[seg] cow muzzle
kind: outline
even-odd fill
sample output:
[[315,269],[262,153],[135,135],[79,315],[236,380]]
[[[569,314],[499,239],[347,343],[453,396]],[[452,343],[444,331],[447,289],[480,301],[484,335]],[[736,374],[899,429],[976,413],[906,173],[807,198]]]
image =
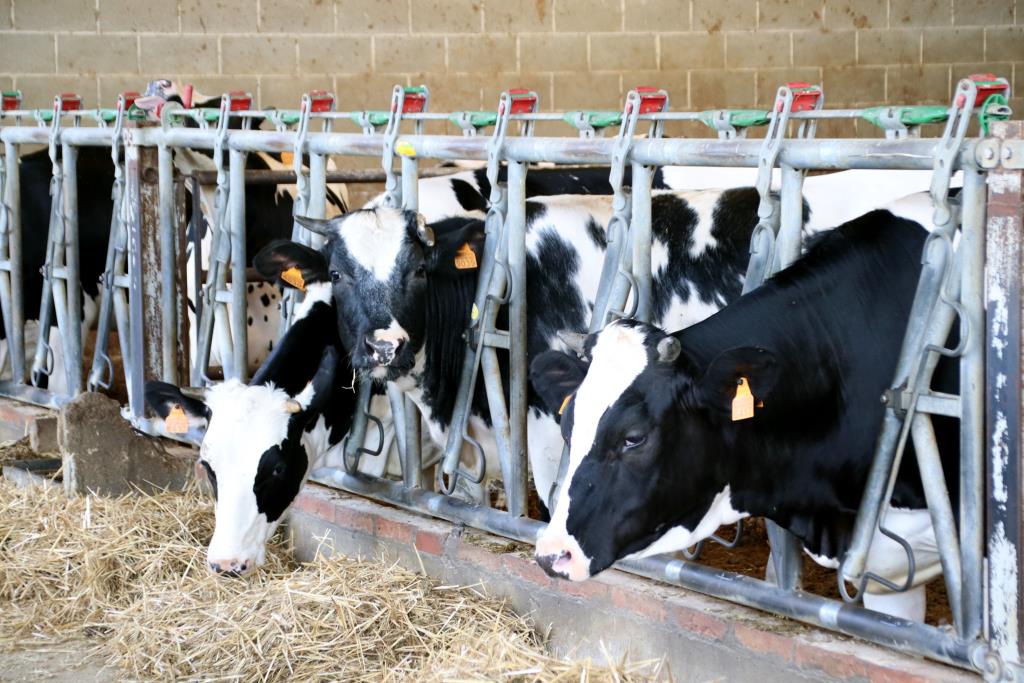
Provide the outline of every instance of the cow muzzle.
[[249,573],[255,568],[256,562],[252,560],[232,559],[226,559],[224,560],[208,560],[208,567],[212,574],[224,577],[242,577]]
[[580,581],[590,578],[591,574],[590,568],[591,564],[590,558],[585,555],[577,542],[572,537],[566,536],[559,538],[547,537],[543,534],[538,542],[535,554],[535,559],[539,566],[551,577]]
[[367,338],[364,341],[367,354],[374,365],[379,366],[386,366],[391,364],[398,355],[401,349],[403,343],[402,339],[393,341]]

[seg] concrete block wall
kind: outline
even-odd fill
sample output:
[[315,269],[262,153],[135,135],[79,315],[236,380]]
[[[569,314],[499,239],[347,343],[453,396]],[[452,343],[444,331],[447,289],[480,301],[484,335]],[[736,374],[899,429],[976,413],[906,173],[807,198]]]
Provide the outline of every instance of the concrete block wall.
[[[238,88],[250,89],[264,105],[295,107],[302,92],[315,87],[333,88],[346,108],[384,107],[393,83],[430,84],[434,110],[492,108],[501,89],[524,85],[540,92],[543,109],[619,108],[623,91],[639,83],[667,87],[676,108],[767,105],[782,81],[800,79],[824,83],[830,106],[894,103],[946,102],[955,79],[975,71],[993,71],[1010,78],[1016,91],[1024,91],[1024,0],[0,0],[0,87],[22,88],[29,104],[46,106],[57,90],[78,90],[89,106],[113,104],[117,93],[159,76],[181,77],[212,93]],[[1019,111],[1024,108],[1024,99],[1014,98]]]

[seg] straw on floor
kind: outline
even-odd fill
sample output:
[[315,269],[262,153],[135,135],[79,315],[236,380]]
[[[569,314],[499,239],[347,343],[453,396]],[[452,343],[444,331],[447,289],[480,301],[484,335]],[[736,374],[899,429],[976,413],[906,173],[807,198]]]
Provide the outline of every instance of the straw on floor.
[[297,566],[280,543],[271,548],[267,565],[251,578],[227,580],[209,576],[204,567],[204,546],[212,531],[213,514],[209,501],[195,493],[109,498],[92,496],[67,499],[58,490],[21,489],[0,480],[0,649],[48,638],[88,636],[132,678],[148,679],[404,681],[408,680],[623,681],[647,680],[668,675],[658,662],[564,662],[548,656],[531,623],[511,612],[503,603],[470,588],[445,586],[393,565],[334,556]]

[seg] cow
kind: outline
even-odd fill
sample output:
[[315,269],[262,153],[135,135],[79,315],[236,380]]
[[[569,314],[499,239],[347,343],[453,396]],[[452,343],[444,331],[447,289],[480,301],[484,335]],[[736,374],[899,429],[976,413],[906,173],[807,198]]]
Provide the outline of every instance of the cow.
[[[480,219],[454,218],[428,225],[417,213],[381,207],[323,221],[299,218],[301,224],[328,237],[324,252],[311,262],[282,258],[280,266],[327,270],[332,281],[341,340],[357,370],[377,382],[392,381],[412,398],[422,412],[434,443],[444,444],[452,415],[463,349],[483,246],[484,226]],[[654,261],[654,307],[656,318],[681,326],[700,320],[740,295],[748,257],[750,233],[756,221],[758,194],[751,187],[736,190],[683,193],[655,192],[653,203]],[[610,196],[554,196],[527,200],[527,283],[529,356],[534,356],[556,345],[559,329],[586,329],[605,253],[605,227],[611,216]],[[563,446],[557,424],[535,395],[530,396],[528,448],[534,480],[542,501],[546,502]],[[489,479],[500,473],[483,392],[474,397],[470,431],[484,446]],[[468,249],[473,253],[472,268],[459,268],[455,255]]]
[[[145,400],[165,422],[175,411],[177,419],[187,418],[188,431],[205,431],[199,457],[215,496],[215,530],[206,553],[210,572],[226,576],[245,575],[265,561],[266,545],[312,469],[319,463],[341,459],[343,439],[351,424],[357,398],[350,385],[352,372],[338,343],[336,316],[326,275],[307,271],[308,283],[304,300],[295,309],[295,320],[272,353],[247,385],[233,379],[210,387],[201,399],[185,394],[176,386],[157,381],[146,382]],[[309,249],[297,244],[292,249]]]
[[[836,568],[847,549],[885,407],[878,401],[891,382],[919,275],[928,222],[878,209],[819,236],[802,258],[712,317],[670,335],[653,325],[623,319],[586,338],[579,355],[552,349],[532,359],[531,383],[551,411],[562,411],[561,430],[569,446],[568,472],[552,511],[551,522],[537,541],[536,560],[549,575],[577,581],[589,578],[620,560],[686,549],[711,535],[719,526],[750,516],[765,516],[794,534],[817,563]],[[873,582],[865,594],[866,607],[921,621],[924,615],[924,584],[940,572],[937,547],[912,451],[904,457],[885,524],[912,543],[916,557],[915,589],[906,595],[882,594]],[[895,542],[876,533],[867,569],[900,585],[907,578],[906,556]],[[933,417],[946,475],[958,473],[957,422],[949,418]],[[933,383],[935,390],[957,392],[957,364],[942,360]],[[954,510],[958,509],[956,482],[947,481]]]

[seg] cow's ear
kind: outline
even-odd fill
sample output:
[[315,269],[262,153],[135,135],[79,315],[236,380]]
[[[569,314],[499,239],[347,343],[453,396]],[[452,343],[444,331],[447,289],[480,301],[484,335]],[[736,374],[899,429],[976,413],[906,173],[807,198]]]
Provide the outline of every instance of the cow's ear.
[[548,411],[559,418],[570,398],[576,391],[586,375],[589,364],[576,356],[559,351],[549,350],[538,355],[530,364],[530,380],[534,389],[541,398]]
[[307,246],[287,240],[275,240],[262,249],[253,259],[253,265],[262,277],[277,282],[279,285],[302,289],[311,284],[319,282],[325,282],[329,279],[326,259],[320,252]]
[[754,401],[759,403],[768,400],[780,377],[781,369],[776,355],[770,350],[759,347],[737,347],[723,352],[713,359],[699,382],[699,389],[702,401],[708,406],[723,412],[732,412],[733,402],[745,378]]
[[151,380],[145,383],[145,403],[151,408],[165,421],[173,409],[180,408],[190,422],[194,420],[210,420],[210,407],[202,399],[182,393],[180,389],[172,384]]
[[[483,261],[484,246],[486,234],[484,221],[477,219],[454,218],[435,224],[436,241],[434,246],[427,250],[428,268],[434,273],[453,275],[461,273],[475,273]],[[451,228],[450,223],[458,223],[457,227]]]

